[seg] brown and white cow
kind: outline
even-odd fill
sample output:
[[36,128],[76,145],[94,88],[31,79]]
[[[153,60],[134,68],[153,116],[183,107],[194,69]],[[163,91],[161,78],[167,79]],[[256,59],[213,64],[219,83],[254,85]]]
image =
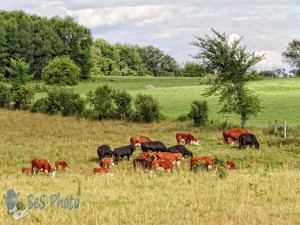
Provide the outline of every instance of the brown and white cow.
[[192,134],[186,133],[176,133],[176,137],[177,143],[179,146],[182,140],[183,142],[184,140],[185,144],[192,144],[199,145],[198,141]]
[[172,162],[174,166],[176,164],[178,166],[180,165],[184,158],[182,154],[180,153],[163,152],[157,152],[159,153],[154,153],[153,155],[155,158],[156,159],[166,160]]
[[114,166],[114,162],[112,158],[108,158],[106,157],[102,159],[101,159],[100,163],[100,167],[103,168],[110,169],[110,167]]
[[57,171],[60,165],[63,169],[69,170],[69,167],[66,161],[56,161],[55,164],[55,168]]
[[231,139],[234,141],[238,141],[241,134],[245,134],[249,133],[248,130],[241,128],[232,128],[234,129],[224,130],[223,133],[223,144],[228,144],[230,138]]
[[202,162],[204,163],[207,170],[212,169],[214,164],[214,160],[212,158],[204,156],[205,157],[195,156],[193,157],[191,157],[190,162],[190,172],[193,169],[197,162]]
[[30,168],[22,167],[22,173],[32,173],[32,168]]
[[134,136],[130,138],[130,144],[136,146],[136,147],[141,146],[142,143],[145,142],[149,142],[151,141],[150,138],[149,138],[146,136]]
[[173,163],[167,160],[158,159],[154,159],[152,162],[152,169],[155,173],[157,169],[160,169],[166,171],[164,172],[169,172],[173,170],[174,167]]
[[235,164],[233,163],[235,162],[226,161],[224,165],[226,166],[224,167],[235,170],[236,168]]
[[113,173],[109,170],[111,169],[105,168],[94,168],[93,171],[94,174],[103,174],[113,176]]
[[56,173],[55,168],[53,169],[49,161],[45,159],[37,159],[37,158],[32,160],[32,174],[34,175],[38,173],[39,171],[43,172],[48,175],[50,172],[51,177],[54,178]]

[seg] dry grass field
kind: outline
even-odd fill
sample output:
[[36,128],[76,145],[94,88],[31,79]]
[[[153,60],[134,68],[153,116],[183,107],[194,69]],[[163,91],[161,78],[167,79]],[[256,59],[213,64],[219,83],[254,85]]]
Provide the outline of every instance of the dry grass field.
[[[0,209],[0,224],[126,224],[170,224],[174,225],[199,224],[242,224],[300,224],[300,154],[299,139],[283,139],[266,133],[262,128],[248,128],[256,135],[261,146],[260,150],[250,149],[239,150],[236,145],[225,146],[221,144],[222,131],[215,128],[194,128],[189,123],[166,122],[147,124],[136,124],[123,121],[88,121],[83,119],[49,116],[21,111],[0,110],[0,189],[3,197],[9,189],[13,188],[27,207],[33,206],[33,202],[37,198],[36,209],[27,209],[29,215],[15,222],[7,212],[5,200],[2,196]],[[200,146],[188,146],[194,155],[216,157],[220,159],[235,161],[238,170],[233,171],[225,170],[227,176],[221,179],[217,171],[208,171],[188,172],[189,158],[185,159],[184,165],[177,172],[153,174],[133,171],[132,160],[141,152],[138,148],[130,161],[124,160],[112,168],[114,176],[93,175],[92,169],[99,166],[96,149],[99,145],[107,143],[113,148],[129,144],[129,137],[136,135],[145,135],[154,140],[162,140],[168,147],[176,144],[175,134],[178,130],[193,133],[200,140]],[[32,158],[47,158],[53,165],[56,160],[66,160],[70,166],[70,171],[59,170],[55,179],[39,174],[35,177],[20,173],[22,166],[29,167]],[[65,206],[59,205],[53,199],[59,196]],[[74,203],[77,198],[79,202],[78,208],[74,209]],[[76,199],[72,203],[71,198]]]

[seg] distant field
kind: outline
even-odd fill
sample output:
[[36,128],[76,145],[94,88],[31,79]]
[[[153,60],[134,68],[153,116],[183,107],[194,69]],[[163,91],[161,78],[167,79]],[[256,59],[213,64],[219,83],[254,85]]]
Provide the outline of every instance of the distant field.
[[[202,97],[202,93],[209,86],[200,84],[199,78],[183,78],[165,77],[161,78],[147,77],[104,77],[91,82],[83,82],[72,88],[78,93],[85,95],[88,91],[93,90],[102,85],[108,85],[116,90],[125,90],[133,96],[139,93],[150,94],[157,98],[162,108],[162,113],[171,119],[175,119],[180,115],[189,113],[191,102],[197,100],[207,100],[209,108],[209,119],[222,121],[227,120],[239,123],[240,121],[238,115],[231,115],[217,114],[221,107],[218,103],[218,97],[215,96],[207,98]],[[281,124],[284,119],[291,125],[300,124],[300,120],[298,107],[300,104],[300,78],[286,78],[284,79],[273,79],[251,82],[249,83],[249,87],[257,94],[262,101],[263,110],[257,117],[253,117],[249,120],[249,124],[260,125],[265,125],[273,122],[277,119]],[[145,85],[152,84],[155,88],[151,90],[146,90]],[[38,97],[44,94],[38,93],[37,96]]]

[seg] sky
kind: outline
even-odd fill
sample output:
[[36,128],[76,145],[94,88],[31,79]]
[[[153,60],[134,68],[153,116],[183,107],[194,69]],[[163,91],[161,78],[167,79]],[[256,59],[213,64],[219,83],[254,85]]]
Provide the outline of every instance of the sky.
[[75,21],[91,30],[94,40],[103,39],[112,44],[118,43],[145,46],[152,45],[172,57],[182,66],[188,61],[194,61],[193,56],[200,52],[199,47],[189,44],[197,38],[207,35],[214,38],[213,29],[230,37],[243,37],[239,45],[246,46],[246,51],[260,55],[265,54],[265,58],[254,67],[258,70],[270,70],[284,68],[288,71],[292,68],[282,60],[281,53],[287,49],[288,43],[295,39],[300,40],[300,0],[180,0],[63,0],[1,0],[0,10],[22,10],[26,13],[49,17],[58,16],[63,18],[67,15],[73,17]]

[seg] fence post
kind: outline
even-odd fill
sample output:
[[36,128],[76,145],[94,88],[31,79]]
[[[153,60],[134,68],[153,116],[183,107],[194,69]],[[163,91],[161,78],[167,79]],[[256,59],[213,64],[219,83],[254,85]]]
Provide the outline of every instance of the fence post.
[[276,135],[277,131],[277,120],[275,120],[274,123],[274,135]]
[[286,121],[284,121],[284,137],[286,140]]

